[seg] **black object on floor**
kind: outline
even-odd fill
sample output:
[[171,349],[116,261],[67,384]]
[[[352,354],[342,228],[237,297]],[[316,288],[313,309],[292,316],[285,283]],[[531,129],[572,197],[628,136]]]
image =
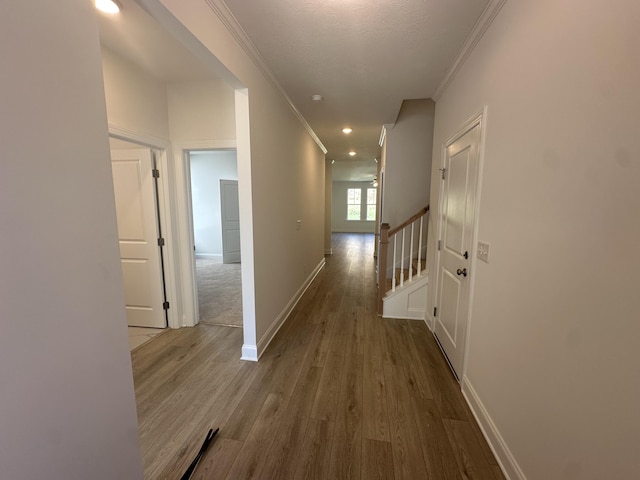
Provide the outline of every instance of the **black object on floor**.
[[196,468],[199,461],[208,448],[213,439],[220,429],[218,427],[216,430],[210,429],[197,455],[181,478],[181,480],[189,480]]

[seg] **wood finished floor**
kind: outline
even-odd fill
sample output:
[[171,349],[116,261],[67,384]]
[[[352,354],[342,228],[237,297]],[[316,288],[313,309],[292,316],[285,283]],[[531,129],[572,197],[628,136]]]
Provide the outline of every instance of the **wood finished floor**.
[[327,263],[258,363],[239,361],[242,339],[242,329],[204,325],[172,331],[155,338],[132,353],[140,437],[146,479],[179,479],[197,452],[209,428],[220,427],[220,432],[199,465],[193,479],[422,479],[500,479],[504,478],[431,334],[424,322],[382,319],[375,314],[376,298],[372,235],[342,234],[333,236],[333,255],[327,257]]

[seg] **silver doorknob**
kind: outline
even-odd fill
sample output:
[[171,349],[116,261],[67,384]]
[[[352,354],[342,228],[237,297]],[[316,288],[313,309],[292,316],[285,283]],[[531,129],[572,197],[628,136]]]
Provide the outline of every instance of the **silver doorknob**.
[[457,269],[457,272],[456,270],[457,275],[461,275],[465,277],[467,276],[467,273],[466,268],[462,268],[464,269]]

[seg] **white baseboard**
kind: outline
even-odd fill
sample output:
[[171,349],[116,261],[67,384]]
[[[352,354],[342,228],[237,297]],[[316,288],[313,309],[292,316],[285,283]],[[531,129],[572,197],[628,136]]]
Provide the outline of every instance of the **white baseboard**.
[[430,313],[429,310],[425,311],[425,322],[430,331],[432,332],[434,331],[435,319]]
[[326,254],[324,255],[332,255],[332,249],[325,249],[324,253]]
[[255,346],[249,345],[243,345],[242,350],[242,355],[241,360],[252,361],[258,362],[257,348]]
[[198,253],[194,256],[197,258],[222,258],[222,254],[212,254]]
[[[315,278],[324,266],[326,262],[325,263],[324,257],[322,260],[301,286],[283,310],[262,337],[257,343],[257,358],[260,358],[270,343],[287,319],[290,314]],[[244,356],[244,346],[243,348],[243,358]]]
[[526,480],[525,476],[518,464],[488,413],[470,382],[465,375],[462,380],[462,392],[483,434],[495,456],[505,477],[509,480]]

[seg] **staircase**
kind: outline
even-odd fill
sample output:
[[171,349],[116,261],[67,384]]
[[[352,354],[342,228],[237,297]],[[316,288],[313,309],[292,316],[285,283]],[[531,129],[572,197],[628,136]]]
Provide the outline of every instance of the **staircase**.
[[427,232],[424,220],[429,211],[429,206],[427,206],[397,227],[391,229],[387,223],[381,224],[379,253],[378,276],[378,314],[388,318],[417,319],[424,319],[425,315],[428,280],[428,274],[425,261]]

